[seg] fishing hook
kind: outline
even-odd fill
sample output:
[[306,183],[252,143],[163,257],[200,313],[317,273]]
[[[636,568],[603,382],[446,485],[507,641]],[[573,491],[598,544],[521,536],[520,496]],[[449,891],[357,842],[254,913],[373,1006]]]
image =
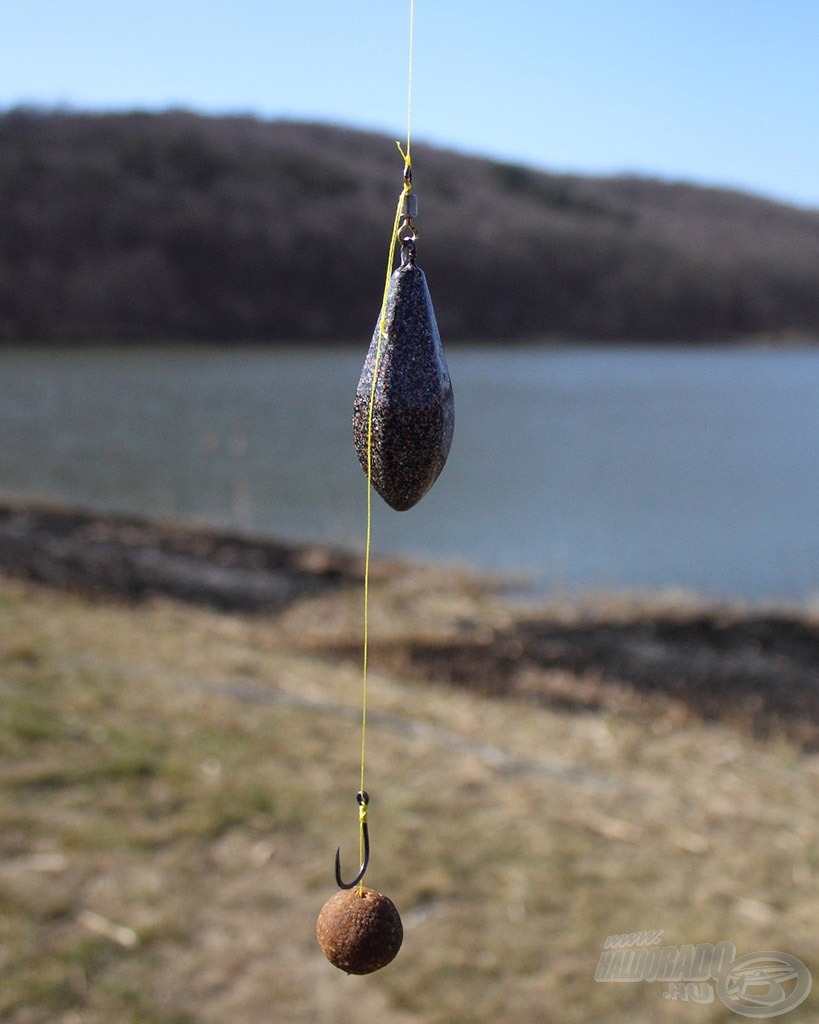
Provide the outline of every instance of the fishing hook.
[[366,791],[359,791],[356,796],[359,807],[359,818],[363,839],[363,861],[355,878],[350,883],[345,883],[341,878],[340,847],[337,849],[335,861],[335,875],[338,886],[342,889],[352,889],[361,881],[368,867],[370,852],[370,848],[367,819],[367,805],[369,801],[369,797]]

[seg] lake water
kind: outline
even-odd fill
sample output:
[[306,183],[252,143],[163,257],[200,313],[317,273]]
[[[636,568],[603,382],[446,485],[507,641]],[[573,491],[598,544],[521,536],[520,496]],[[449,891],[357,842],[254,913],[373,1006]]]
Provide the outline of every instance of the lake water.
[[[819,350],[477,347],[447,348],[456,401],[456,434],[449,462],[433,491],[413,510],[397,514],[374,497],[373,545],[377,554],[401,553],[525,573],[546,590],[681,588],[723,598],[803,600],[819,596]],[[50,497],[88,508],[204,522],[288,539],[328,541],[360,549],[364,541],[366,484],[351,443],[351,401],[367,345],[354,349],[233,347],[225,350],[168,347],[137,350],[0,350],[0,490],[8,495]]]

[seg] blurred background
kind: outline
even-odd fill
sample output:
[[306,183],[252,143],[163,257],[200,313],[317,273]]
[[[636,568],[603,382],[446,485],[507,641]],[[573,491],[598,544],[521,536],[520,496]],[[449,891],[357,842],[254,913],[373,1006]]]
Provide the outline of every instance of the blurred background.
[[[0,853],[0,1019],[11,1024],[250,1024],[258,1020],[417,1023],[729,1021],[753,1003],[694,1005],[658,983],[599,985],[593,979],[608,936],[663,929],[663,945],[732,941],[739,953],[785,949],[818,971],[819,801],[819,174],[817,4],[808,0],[416,2],[411,135],[419,246],[453,380],[457,424],[450,460],[430,495],[406,514],[375,503],[372,612],[372,883],[392,895],[404,916],[407,943],[395,965],[361,985],[328,967],[314,942],[313,920],[332,887],[331,856],[340,841],[347,872],[354,860],[366,484],[352,446],[352,399],[379,309],[407,130],[409,3],[34,0],[4,8],[0,38]],[[475,568],[515,582],[500,595],[475,581]],[[798,1019],[819,1020],[815,995]]]

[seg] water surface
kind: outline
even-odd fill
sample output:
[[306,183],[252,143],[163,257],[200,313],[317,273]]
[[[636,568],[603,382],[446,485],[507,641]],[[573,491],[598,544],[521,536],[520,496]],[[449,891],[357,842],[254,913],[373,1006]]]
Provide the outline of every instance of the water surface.
[[[448,353],[456,401],[456,433],[449,462],[433,491],[409,512],[395,513],[374,497],[374,550],[381,553],[405,553],[530,574],[545,589],[654,588],[680,587],[711,595],[751,600],[804,599],[819,594],[819,350],[478,347],[450,347]],[[0,349],[0,490],[10,495],[50,497],[93,509],[187,519],[297,540],[319,540],[361,547],[367,487],[351,441],[351,403],[366,346],[358,348],[179,348],[58,350]]]

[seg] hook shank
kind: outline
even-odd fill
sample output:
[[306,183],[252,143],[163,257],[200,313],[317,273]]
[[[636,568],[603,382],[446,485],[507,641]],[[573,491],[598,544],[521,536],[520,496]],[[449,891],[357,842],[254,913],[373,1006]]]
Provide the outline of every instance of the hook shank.
[[366,791],[360,791],[356,798],[359,804],[359,818],[363,840],[363,859],[357,874],[349,883],[343,881],[341,873],[340,856],[340,846],[337,850],[335,861],[335,875],[338,886],[342,889],[352,889],[361,881],[368,867],[370,855],[370,847],[366,809],[369,797]]

